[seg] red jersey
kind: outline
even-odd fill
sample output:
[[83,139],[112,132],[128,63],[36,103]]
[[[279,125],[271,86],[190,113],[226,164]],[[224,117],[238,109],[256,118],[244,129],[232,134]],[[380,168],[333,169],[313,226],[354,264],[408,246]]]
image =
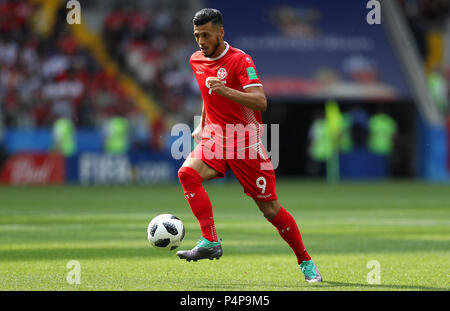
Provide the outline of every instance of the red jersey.
[[[226,86],[241,91],[248,87],[257,86],[262,86],[252,59],[249,55],[242,51],[232,47],[225,41],[226,46],[225,50],[216,58],[206,58],[200,50],[193,53],[190,59],[190,65],[195,75],[201,92],[205,110],[205,127],[209,125],[215,125],[222,129],[222,133],[213,133],[212,137],[220,146],[220,135],[227,139],[227,146],[230,146],[228,139],[233,132],[227,131],[227,125],[235,126],[240,125],[245,127],[247,138],[251,136],[253,143],[256,136],[259,144],[262,133],[262,120],[260,111],[254,111],[238,103],[232,101],[210,90],[206,82],[207,77],[218,77],[224,82]],[[239,138],[233,141],[235,146]]]

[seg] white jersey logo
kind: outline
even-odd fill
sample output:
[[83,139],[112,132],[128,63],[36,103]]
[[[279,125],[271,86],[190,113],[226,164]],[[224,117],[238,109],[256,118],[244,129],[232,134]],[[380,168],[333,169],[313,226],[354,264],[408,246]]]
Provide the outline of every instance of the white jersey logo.
[[227,73],[226,69],[222,67],[222,68],[219,69],[217,73],[217,77],[221,79],[222,80],[226,78],[227,74]]

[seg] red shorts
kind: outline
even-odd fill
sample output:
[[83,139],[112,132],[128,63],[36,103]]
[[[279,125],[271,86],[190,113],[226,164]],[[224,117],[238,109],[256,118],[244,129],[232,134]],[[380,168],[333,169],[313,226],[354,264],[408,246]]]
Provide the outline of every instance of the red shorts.
[[261,142],[255,146],[240,150],[217,152],[216,148],[204,145],[209,143],[207,139],[203,139],[201,143],[189,154],[188,158],[199,158],[209,166],[221,174],[217,178],[223,178],[228,169],[232,171],[244,189],[244,193],[251,197],[257,201],[262,201],[266,202],[276,200],[277,196],[275,190],[275,175],[273,167],[264,146]]

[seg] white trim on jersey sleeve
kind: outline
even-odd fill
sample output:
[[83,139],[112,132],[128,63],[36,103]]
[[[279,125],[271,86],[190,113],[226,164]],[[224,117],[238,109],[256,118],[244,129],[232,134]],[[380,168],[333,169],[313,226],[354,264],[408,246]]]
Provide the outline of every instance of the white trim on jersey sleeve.
[[260,83],[252,83],[254,84],[250,84],[243,86],[243,89],[250,87],[258,86],[262,86],[260,87],[264,86]]

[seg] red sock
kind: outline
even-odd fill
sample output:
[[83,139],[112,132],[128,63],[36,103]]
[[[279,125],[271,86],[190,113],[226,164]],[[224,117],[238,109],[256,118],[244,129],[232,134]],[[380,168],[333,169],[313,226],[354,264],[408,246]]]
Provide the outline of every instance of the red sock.
[[281,208],[275,217],[271,220],[269,220],[277,229],[280,235],[288,244],[294,252],[297,258],[298,264],[299,264],[303,261],[307,261],[311,259],[311,258],[307,252],[302,240],[302,238],[298,227],[294,219],[291,214],[282,207]]
[[216,242],[218,241],[215,228],[213,216],[212,205],[208,196],[202,184],[203,180],[202,178],[195,169],[188,167],[183,167],[179,169],[178,174],[179,179],[184,191],[185,196],[192,211],[199,223],[203,237],[211,242]]

